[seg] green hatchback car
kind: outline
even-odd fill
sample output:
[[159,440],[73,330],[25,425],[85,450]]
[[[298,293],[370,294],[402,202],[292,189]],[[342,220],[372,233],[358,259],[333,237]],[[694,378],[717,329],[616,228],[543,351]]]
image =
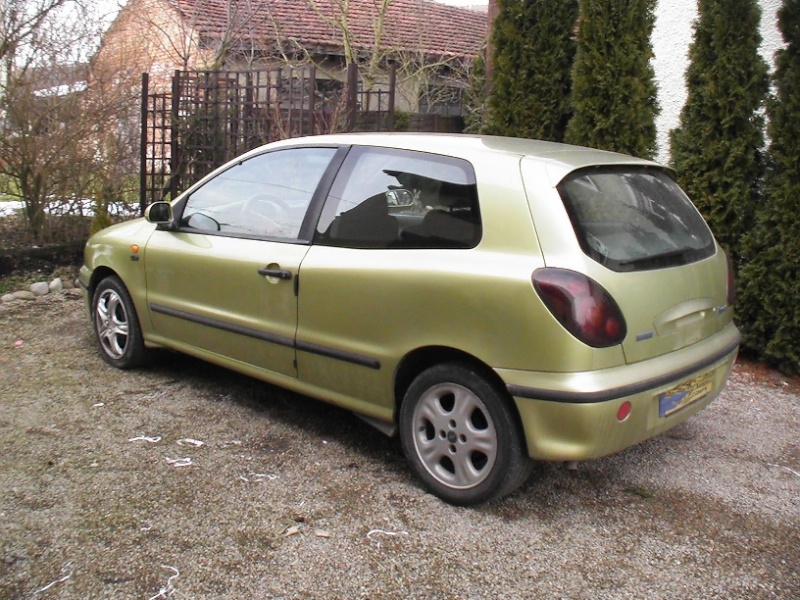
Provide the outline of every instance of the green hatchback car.
[[153,348],[169,348],[349,409],[389,435],[399,435],[410,466],[430,492],[453,504],[470,505],[502,497],[519,487],[530,473],[532,461],[582,461],[618,452],[683,422],[717,398],[735,362],[740,336],[732,320],[734,287],[727,257],[669,169],[649,161],[586,148],[513,138],[419,134],[346,134],[285,140],[258,148],[216,170],[169,203],[153,202],[142,218],[104,229],[88,241],[80,277],[101,356],[116,368],[144,365]]

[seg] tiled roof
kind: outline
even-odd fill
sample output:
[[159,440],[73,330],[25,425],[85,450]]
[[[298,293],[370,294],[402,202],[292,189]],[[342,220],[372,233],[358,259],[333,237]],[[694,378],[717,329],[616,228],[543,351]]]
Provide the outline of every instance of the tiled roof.
[[[341,6],[348,6],[346,21],[352,47],[370,52],[375,47],[375,29],[381,0],[166,0],[194,27],[204,36],[221,37],[228,28],[228,21],[238,25],[241,31],[263,43],[293,41],[304,48],[326,51],[341,51],[343,46],[341,28],[334,24],[343,22]],[[386,50],[402,50],[442,56],[473,56],[478,53],[487,35],[487,15],[481,12],[445,5],[429,0],[390,0],[386,15],[381,47]]]

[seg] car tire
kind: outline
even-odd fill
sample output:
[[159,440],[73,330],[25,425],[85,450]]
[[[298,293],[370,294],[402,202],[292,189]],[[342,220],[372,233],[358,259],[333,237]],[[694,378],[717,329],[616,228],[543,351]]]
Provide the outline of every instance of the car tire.
[[121,280],[115,276],[109,276],[101,281],[95,289],[92,300],[92,324],[101,357],[109,364],[120,369],[128,369],[141,366],[147,362],[151,352],[145,347],[136,310],[129,294]]
[[532,466],[521,429],[510,398],[472,367],[458,363],[448,363],[432,367],[421,373],[410,385],[399,411],[399,431],[404,452],[413,469],[430,492],[448,502],[457,505],[472,505],[501,498],[518,488],[529,476]]

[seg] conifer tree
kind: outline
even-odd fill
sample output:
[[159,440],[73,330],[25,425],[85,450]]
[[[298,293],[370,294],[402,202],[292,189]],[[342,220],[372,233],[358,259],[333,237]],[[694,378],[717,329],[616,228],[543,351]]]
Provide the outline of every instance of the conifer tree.
[[650,158],[656,153],[656,133],[655,118],[659,112],[654,71],[651,64],[653,55],[651,36],[655,21],[654,12],[655,0],[581,0],[578,36],[578,49],[573,70],[573,101],[574,115],[568,125],[566,140],[571,143]]
[[741,270],[739,299],[737,306],[745,349],[790,373],[800,372],[800,0],[784,0],[778,15],[778,27],[787,46],[775,55],[774,94],[768,104],[768,136],[770,140],[764,202],[758,207],[756,226],[745,239],[744,248],[746,261]]
[[687,100],[681,113],[680,126],[671,132],[671,154],[681,185],[708,221],[718,240],[729,253],[736,272],[741,263],[743,234],[752,226],[763,173],[763,122],[762,111],[768,91],[767,65],[759,53],[761,38],[759,31],[760,9],[756,0],[699,0],[693,40],[689,54],[690,62],[687,73]]
[[486,64],[484,51],[473,59],[469,74],[468,86],[464,96],[464,128],[463,133],[472,134],[478,134],[484,131],[488,114],[486,95]]
[[499,13],[494,22],[492,35],[493,47],[491,92],[488,99],[489,114],[487,131],[493,134],[562,141],[570,113],[569,99],[571,83],[570,73],[575,53],[574,31],[578,16],[578,0],[498,0]]

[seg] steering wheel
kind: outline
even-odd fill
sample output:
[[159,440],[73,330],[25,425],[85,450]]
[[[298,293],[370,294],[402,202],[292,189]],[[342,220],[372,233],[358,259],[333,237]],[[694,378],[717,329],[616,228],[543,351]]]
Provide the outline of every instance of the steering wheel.
[[268,194],[258,193],[245,200],[242,206],[242,216],[250,222],[250,229],[255,232],[262,230],[266,236],[278,234],[282,230],[287,214],[287,207],[282,201]]

